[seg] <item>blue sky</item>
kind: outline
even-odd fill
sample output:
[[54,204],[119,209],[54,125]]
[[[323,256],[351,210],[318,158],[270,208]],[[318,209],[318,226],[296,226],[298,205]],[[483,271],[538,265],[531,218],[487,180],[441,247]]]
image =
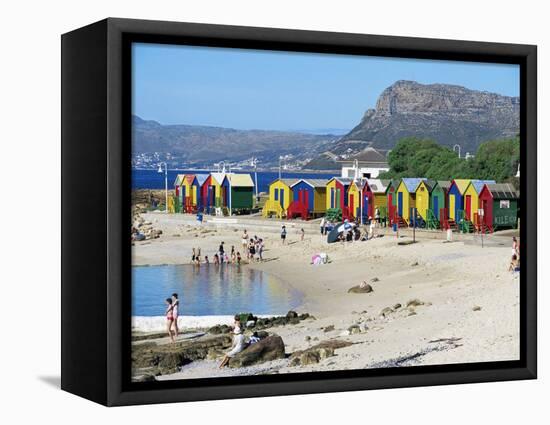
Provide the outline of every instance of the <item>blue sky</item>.
[[519,66],[512,65],[423,60],[396,59],[372,57],[318,54],[147,44],[133,44],[133,113],[144,119],[152,119],[164,124],[185,124],[227,127],[241,129],[314,130],[331,128],[350,129],[358,123],[366,110],[374,107],[380,92],[398,80],[412,80],[422,83],[450,83],[511,96],[519,96]]

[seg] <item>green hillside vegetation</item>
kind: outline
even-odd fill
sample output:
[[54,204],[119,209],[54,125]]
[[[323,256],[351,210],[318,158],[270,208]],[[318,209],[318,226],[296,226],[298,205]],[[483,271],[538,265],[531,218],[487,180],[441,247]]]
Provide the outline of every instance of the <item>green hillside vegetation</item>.
[[517,184],[515,176],[519,160],[520,147],[518,138],[487,141],[480,145],[474,157],[469,159],[460,158],[448,147],[440,145],[433,140],[411,137],[400,139],[395,147],[388,155],[390,170],[379,176],[384,179],[408,177],[424,177],[436,180],[451,180],[456,178],[473,179],[490,179],[499,182],[511,182]]

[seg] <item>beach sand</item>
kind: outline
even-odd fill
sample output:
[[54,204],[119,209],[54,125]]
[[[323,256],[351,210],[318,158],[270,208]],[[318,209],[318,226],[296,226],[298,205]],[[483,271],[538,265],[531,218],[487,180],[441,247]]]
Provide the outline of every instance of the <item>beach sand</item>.
[[[265,262],[246,265],[266,272],[303,293],[303,304],[295,311],[314,315],[317,320],[305,320],[296,325],[280,326],[268,330],[283,337],[286,353],[302,350],[323,341],[334,339],[350,341],[353,345],[336,350],[336,355],[307,366],[290,366],[288,361],[283,359],[243,368],[218,370],[215,361],[209,360],[194,362],[182,368],[181,372],[163,376],[157,379],[174,379],[270,373],[281,373],[513,360],[519,359],[519,274],[507,272],[510,256],[511,237],[486,236],[483,249],[478,236],[463,237],[461,241],[449,242],[430,238],[417,231],[415,244],[399,245],[396,236],[391,234],[365,242],[327,244],[314,224],[296,222],[288,228],[287,246],[281,243],[277,226],[263,226],[257,232],[252,224],[247,230],[249,235],[257,234],[265,240]],[[197,226],[189,217],[149,213],[142,216],[164,232],[160,238],[143,242],[136,242],[133,248],[134,265],[189,264],[192,247],[200,247],[203,254],[212,257],[221,241],[240,249],[242,228],[231,224]],[[328,264],[315,266],[310,264],[312,254],[326,252],[331,260]],[[365,281],[373,287],[372,293],[348,293],[348,289]],[[363,332],[349,335],[348,327],[359,323]],[[298,229],[306,227],[306,240],[300,241]],[[386,315],[380,314],[387,306]]]

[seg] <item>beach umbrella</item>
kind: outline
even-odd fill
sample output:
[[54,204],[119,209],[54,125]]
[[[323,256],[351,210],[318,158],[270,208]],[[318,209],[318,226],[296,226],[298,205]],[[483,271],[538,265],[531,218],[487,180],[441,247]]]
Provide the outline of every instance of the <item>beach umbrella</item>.
[[350,231],[355,227],[355,223],[344,222],[335,226],[333,230],[328,234],[327,238],[327,242],[329,243],[333,243],[337,241],[340,234],[344,232],[345,229],[349,231]]

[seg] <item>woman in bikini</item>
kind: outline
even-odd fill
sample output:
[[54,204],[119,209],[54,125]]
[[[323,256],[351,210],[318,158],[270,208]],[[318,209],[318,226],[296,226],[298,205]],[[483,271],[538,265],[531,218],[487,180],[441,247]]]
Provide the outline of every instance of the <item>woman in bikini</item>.
[[165,312],[167,320],[167,331],[171,341],[173,343],[175,342],[173,333],[172,332],[172,328],[174,320],[172,299],[168,297],[165,301],[167,308],[166,312]]

